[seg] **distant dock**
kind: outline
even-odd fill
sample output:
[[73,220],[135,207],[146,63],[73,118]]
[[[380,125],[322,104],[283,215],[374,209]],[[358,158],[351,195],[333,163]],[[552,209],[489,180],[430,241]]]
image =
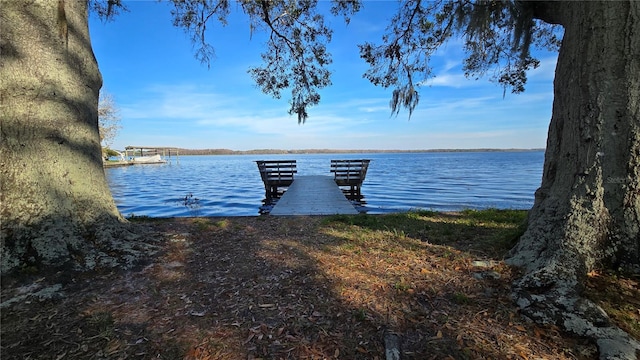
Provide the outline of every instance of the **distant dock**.
[[129,166],[134,165],[134,163],[129,161],[103,161],[103,167],[108,168],[114,167],[118,167]]
[[357,214],[359,213],[353,205],[347,199],[334,180],[332,176],[298,176],[288,188],[270,212],[271,215],[279,216],[296,215],[323,215],[346,214]]
[[140,164],[164,164],[170,162],[172,154],[178,162],[179,151],[177,148],[171,147],[159,147],[137,146],[126,146],[123,152],[115,151],[119,154],[119,158],[117,161],[109,160],[103,161],[103,167],[108,168],[115,167],[119,167]]

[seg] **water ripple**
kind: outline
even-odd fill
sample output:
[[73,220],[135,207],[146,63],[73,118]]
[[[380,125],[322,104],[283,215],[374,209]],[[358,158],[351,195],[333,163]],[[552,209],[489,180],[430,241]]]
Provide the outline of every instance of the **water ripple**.
[[116,204],[123,215],[162,217],[197,216],[257,216],[264,199],[264,188],[255,164],[255,160],[282,159],[297,159],[298,175],[329,175],[329,164],[331,159],[368,158],[372,160],[362,191],[366,210],[370,213],[381,213],[421,209],[448,211],[466,208],[478,209],[491,207],[517,209],[528,209],[533,205],[534,193],[539,186],[542,172],[543,151],[524,152],[405,153],[336,155],[330,154],[199,156],[184,156],[163,165],[140,165],[105,169],[107,177]]

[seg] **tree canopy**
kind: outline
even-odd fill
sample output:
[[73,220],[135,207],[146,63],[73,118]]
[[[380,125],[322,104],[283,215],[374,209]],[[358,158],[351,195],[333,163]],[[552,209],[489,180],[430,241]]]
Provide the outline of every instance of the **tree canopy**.
[[[463,64],[466,76],[478,78],[486,75],[514,93],[524,92],[527,71],[538,66],[540,62],[532,56],[532,48],[558,50],[559,44],[555,26],[536,19],[536,3],[513,1],[475,1],[446,0],[432,1],[411,0],[398,3],[398,11],[391,20],[386,33],[379,42],[365,42],[359,46],[360,55],[371,67],[363,76],[375,85],[393,89],[390,105],[392,112],[398,114],[402,108],[412,113],[419,100],[419,89],[423,81],[433,76],[429,58],[452,37],[463,37],[467,56]],[[269,33],[267,45],[262,54],[263,65],[249,69],[249,73],[264,93],[280,99],[284,90],[291,90],[289,114],[296,114],[299,122],[305,122],[308,117],[308,109],[320,102],[319,90],[331,84],[331,55],[326,48],[333,32],[325,23],[325,15],[343,16],[346,22],[365,4],[360,0],[332,0],[329,12],[320,10],[317,0],[238,0],[239,8],[250,18],[251,30]],[[174,6],[174,25],[186,29],[196,47],[195,57],[208,65],[215,54],[214,47],[208,40],[207,25],[215,19],[225,25],[231,9],[229,0],[188,1],[184,0],[172,0]]]
[[433,76],[429,58],[452,37],[462,37],[467,55],[463,68],[467,77],[477,78],[490,74],[490,78],[515,93],[523,92],[527,77],[525,72],[538,66],[540,62],[532,56],[531,47],[557,50],[559,45],[553,26],[534,19],[532,6],[523,2],[497,1],[479,1],[475,2],[446,0],[436,1],[411,0],[400,3],[398,13],[393,17],[380,44],[366,42],[360,46],[361,57],[371,66],[364,76],[374,85],[394,88],[390,105],[393,112],[397,113],[404,107],[411,114],[420,99],[418,89],[423,81]]
[[[374,85],[393,89],[390,103],[391,111],[397,115],[403,108],[409,111],[409,117],[419,102],[419,90],[423,82],[434,76],[430,61],[431,56],[452,38],[462,38],[467,55],[464,61],[465,76],[477,79],[486,76],[503,86],[503,90],[518,93],[524,91],[527,79],[526,72],[538,66],[540,61],[532,55],[532,49],[558,50],[559,44],[557,27],[539,19],[538,5],[534,2],[513,1],[410,0],[398,2],[398,12],[391,18],[385,34],[379,41],[366,41],[359,45],[360,57],[371,66],[363,75]],[[249,18],[251,30],[269,34],[262,56],[263,64],[248,70],[258,87],[266,94],[279,98],[289,90],[290,115],[296,115],[299,123],[304,123],[309,116],[309,108],[320,103],[320,90],[330,85],[332,57],[327,47],[334,31],[326,24],[325,16],[342,16],[347,23],[366,3],[361,0],[332,0],[330,7],[320,6],[318,0],[240,0],[234,2],[230,0],[170,0],[173,4],[173,24],[187,32],[194,46],[196,59],[209,66],[215,57],[215,37],[210,30],[215,20],[224,26],[231,11],[240,10]],[[100,15],[107,18],[126,8],[120,0],[94,1],[92,8]]]
[[[262,54],[263,65],[249,69],[249,73],[263,92],[276,98],[280,98],[284,90],[291,90],[289,114],[297,116],[299,122],[305,122],[308,117],[308,108],[319,103],[320,99],[319,90],[331,84],[329,66],[332,62],[331,56],[327,50],[327,43],[331,40],[332,30],[326,25],[324,15],[318,9],[318,0],[294,1],[290,0],[264,1],[237,1],[241,9],[250,19],[251,31],[260,31],[268,34],[266,48]],[[195,55],[198,60],[208,64],[215,53],[212,45],[208,42],[207,26],[209,21],[216,20],[225,25],[230,11],[230,0],[210,1],[192,1],[174,0],[175,9],[172,13],[174,17],[174,25],[183,28],[190,34],[192,42],[197,46]],[[360,1],[333,1],[330,11],[333,15],[342,15],[347,19],[360,8]]]

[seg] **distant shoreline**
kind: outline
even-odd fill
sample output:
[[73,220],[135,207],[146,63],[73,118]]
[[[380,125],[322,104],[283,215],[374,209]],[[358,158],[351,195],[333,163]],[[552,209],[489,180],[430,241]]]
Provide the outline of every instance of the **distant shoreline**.
[[[372,149],[360,150],[321,149],[299,149],[295,150],[273,149],[238,150],[222,149],[188,149],[169,147],[157,147],[154,149],[163,150],[169,150],[170,148],[171,153],[177,152],[178,155],[251,155],[255,154],[260,155],[313,154],[356,154],[379,153],[440,153],[445,152],[449,153],[454,152],[517,152],[540,151],[544,151],[544,148],[521,149],[514,148],[510,149],[487,148],[467,149],[436,149],[414,150],[376,150]],[[150,149],[155,147],[144,146],[145,149]]]

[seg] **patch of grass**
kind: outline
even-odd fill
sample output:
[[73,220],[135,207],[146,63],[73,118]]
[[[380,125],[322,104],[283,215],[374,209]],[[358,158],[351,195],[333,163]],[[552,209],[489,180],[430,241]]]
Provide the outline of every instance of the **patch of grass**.
[[409,213],[411,214],[415,214],[415,216],[426,217],[432,217],[438,215],[442,213],[436,211],[430,210],[424,210],[420,209],[422,210],[416,210]]
[[114,329],[114,320],[110,312],[99,311],[101,312],[96,312],[90,315],[86,320],[92,332],[101,337],[109,337],[112,333]]
[[353,315],[355,320],[361,322],[366,320],[367,316],[366,310],[362,308],[356,309]]
[[519,210],[488,209],[484,210],[463,210],[462,215],[474,226],[481,226],[496,229],[488,240],[493,248],[499,251],[507,250],[514,246],[518,239],[524,234],[527,224],[527,211]]
[[223,229],[227,229],[230,225],[230,221],[227,219],[223,219],[215,222],[214,225],[216,228]]
[[215,221],[211,219],[205,218],[195,218],[190,221],[197,226],[198,230],[205,231],[214,228],[223,230],[228,229],[231,223],[228,219],[222,219]]
[[204,231],[209,230],[212,226],[211,221],[208,219],[201,218],[197,218],[192,220],[192,223],[196,226],[199,231]]
[[403,278],[402,278],[394,284],[394,288],[398,291],[402,292],[406,292],[410,290],[411,289],[411,285]]
[[380,217],[366,214],[361,214],[357,215],[335,215],[329,216],[324,220],[324,224],[334,223],[335,222],[342,223],[347,225],[351,225],[363,227],[376,228],[380,223],[379,218]]
[[585,292],[585,296],[596,303],[603,308],[616,324],[621,328],[637,339],[640,339],[640,278],[635,278],[622,276],[615,274],[600,274],[592,271],[587,281],[587,287]]
[[127,217],[126,216],[127,220],[134,222],[142,222],[151,221],[154,219],[146,215],[137,215],[133,213],[131,213]]
[[156,217],[152,217],[145,215],[135,215],[134,213],[130,213],[126,218],[128,221],[137,223],[156,222],[160,222],[168,220],[166,219],[168,218]]
[[471,299],[465,294],[461,292],[457,292],[453,294],[452,299],[453,302],[460,305],[464,305],[470,303],[471,301]]
[[519,225],[525,221],[527,213],[526,211],[518,210],[489,208],[491,209],[477,210],[466,209],[461,212],[465,217],[486,223]]
[[324,220],[323,225],[333,227],[335,231],[340,232],[342,237],[352,239],[379,241],[384,238],[400,241],[412,239],[439,245],[453,245],[458,244],[477,249],[485,253],[504,254],[514,245],[525,229],[527,212],[519,210],[486,209],[488,210],[466,210],[455,213],[443,213],[423,210],[381,215],[370,215],[362,214],[353,216],[345,215],[330,216]]

